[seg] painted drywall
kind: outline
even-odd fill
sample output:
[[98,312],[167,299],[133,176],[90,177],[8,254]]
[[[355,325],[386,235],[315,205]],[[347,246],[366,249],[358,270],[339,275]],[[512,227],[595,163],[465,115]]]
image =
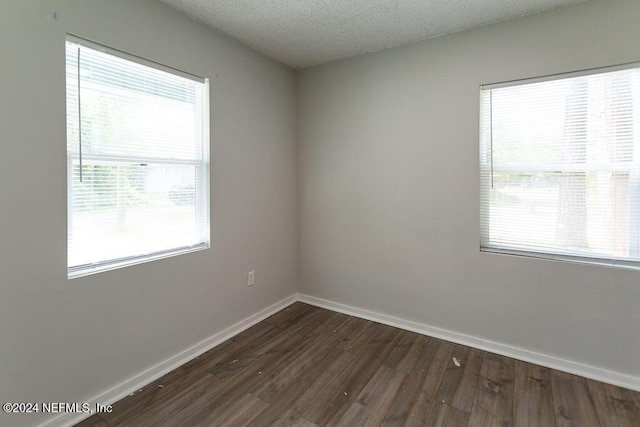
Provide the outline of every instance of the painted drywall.
[[[0,402],[82,402],[295,293],[297,271],[295,101],[295,75],[290,69],[196,23],[156,1],[54,0],[1,0],[0,9]],[[71,280],[66,279],[66,214],[65,33],[70,33],[210,79],[212,154],[211,192],[212,248],[204,251]],[[47,418],[42,414],[17,415],[0,413],[0,425],[36,425]],[[256,286],[247,289],[247,271],[256,270]]]
[[640,60],[640,1],[595,1],[304,70],[298,73],[298,101],[300,237],[299,293],[441,329],[625,375],[640,379],[640,272],[484,253],[479,252],[479,85],[624,63]]

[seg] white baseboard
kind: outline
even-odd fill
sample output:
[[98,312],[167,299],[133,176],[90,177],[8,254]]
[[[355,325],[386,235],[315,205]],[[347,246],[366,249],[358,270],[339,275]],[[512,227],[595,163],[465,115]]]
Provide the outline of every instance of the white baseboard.
[[[97,402],[102,405],[110,405],[138,390],[191,360],[270,316],[297,301],[297,295],[294,294],[278,302],[210,337],[156,365],[132,377],[112,388],[86,401],[94,409]],[[72,426],[90,416],[92,414],[83,414],[69,413],[57,416],[42,423],[39,427]]]
[[475,348],[502,355],[565,372],[633,390],[640,391],[640,378],[566,360],[545,354],[531,351],[443,329],[374,312],[364,309],[335,302],[324,299],[298,293],[297,300],[308,304],[380,323]]

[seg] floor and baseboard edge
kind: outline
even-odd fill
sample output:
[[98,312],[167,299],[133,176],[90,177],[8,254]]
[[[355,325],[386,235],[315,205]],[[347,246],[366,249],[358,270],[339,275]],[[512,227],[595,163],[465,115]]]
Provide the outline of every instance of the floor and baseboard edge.
[[[209,350],[297,301],[297,295],[294,294],[279,301],[227,328],[148,369],[139,373],[114,387],[86,401],[94,409],[96,404],[104,405],[110,405],[127,396],[133,392],[145,386]],[[71,426],[92,415],[88,413],[66,413],[45,421],[38,427]]]
[[308,304],[403,329],[501,355],[591,379],[637,391],[640,391],[640,378],[566,360],[545,354],[531,351],[439,328],[378,313],[364,309],[304,294],[297,294],[297,300]]
[[[104,405],[110,405],[152,382],[191,360],[297,301],[364,319],[479,349],[599,381],[633,390],[640,391],[640,378],[557,358],[552,356],[515,347],[427,325],[308,295],[298,293],[285,298],[200,342],[154,366],[134,376],[87,401],[93,409],[97,403]],[[93,414],[66,413],[47,420],[38,427],[72,426]]]

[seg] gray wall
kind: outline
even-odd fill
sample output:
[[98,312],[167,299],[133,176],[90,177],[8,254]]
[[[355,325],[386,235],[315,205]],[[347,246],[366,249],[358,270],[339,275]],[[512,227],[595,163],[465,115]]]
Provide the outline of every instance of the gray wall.
[[381,313],[629,375],[640,376],[640,272],[479,253],[479,85],[640,60],[640,2],[636,1],[594,1],[305,70],[298,75],[300,246],[300,292]]
[[[157,1],[51,0],[0,0],[0,402],[82,402],[209,337],[295,292],[297,268],[295,102],[295,75],[290,69],[187,19]],[[211,79],[212,187],[212,249],[68,281],[66,269],[66,150],[64,45],[67,32]],[[0,425],[31,425],[43,420],[42,415],[11,416],[0,414]],[[248,270],[256,270],[256,286],[248,290],[246,283]]]

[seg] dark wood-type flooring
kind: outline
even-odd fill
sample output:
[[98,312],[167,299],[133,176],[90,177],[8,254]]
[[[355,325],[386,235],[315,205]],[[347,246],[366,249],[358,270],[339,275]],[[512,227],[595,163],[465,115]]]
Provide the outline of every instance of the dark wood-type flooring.
[[148,426],[243,425],[258,426],[275,425],[305,427],[332,425],[353,426],[363,425],[464,426],[640,426],[640,393],[369,321],[300,303],[295,303],[168,374],[115,404],[112,412],[92,416],[77,426]]

